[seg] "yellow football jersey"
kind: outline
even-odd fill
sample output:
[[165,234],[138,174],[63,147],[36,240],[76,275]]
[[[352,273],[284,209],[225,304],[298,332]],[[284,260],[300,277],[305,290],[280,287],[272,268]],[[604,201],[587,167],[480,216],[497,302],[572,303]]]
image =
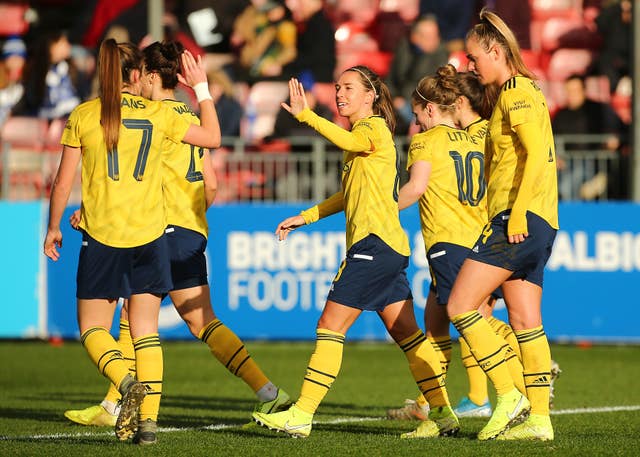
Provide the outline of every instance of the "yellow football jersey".
[[346,218],[347,246],[350,246],[370,234],[375,234],[398,253],[408,256],[410,252],[407,235],[400,224],[397,200],[399,188],[399,159],[391,133],[383,117],[375,116],[356,121],[351,131],[365,131],[374,150],[370,153],[365,153],[345,151],[343,155],[342,187],[344,198],[344,209]]
[[468,132],[443,125],[439,125],[427,131],[414,135],[409,148],[408,167],[419,161],[431,163],[431,172],[426,192],[419,198],[419,204],[422,232],[427,252],[435,243],[445,242],[471,248],[487,222],[486,193],[486,185],[484,179],[484,164],[483,143],[476,144]]
[[[167,216],[167,223],[173,225],[196,231],[207,237],[208,231],[206,216],[206,202],[203,177],[203,162],[205,154],[205,149],[184,143],[177,144],[166,140],[167,146],[172,152],[163,155],[165,168],[163,179],[163,187]],[[185,103],[172,100],[163,100],[165,104],[179,114],[188,122],[200,125],[200,121],[196,114]]]
[[161,156],[167,153],[162,143],[168,139],[176,143],[181,142],[190,125],[183,117],[161,102],[123,93],[121,100],[121,123],[117,150],[108,154],[99,117],[101,104],[99,98],[83,103],[74,109],[68,120],[61,138],[61,144],[82,149],[82,199],[80,227],[96,240],[109,246],[123,248],[139,246],[148,243],[161,236],[166,226],[166,217],[162,188],[163,161]]
[[[529,192],[530,202],[527,209],[546,220],[554,228],[558,229],[557,194],[557,182],[555,150],[548,108],[543,94],[534,81],[522,76],[515,76],[506,82],[501,89],[497,103],[489,122],[487,148],[488,171],[487,176],[487,188],[489,219],[505,210],[512,208],[518,192]],[[531,151],[531,157],[544,162],[539,164],[541,171],[535,178],[536,185],[529,189],[519,189],[523,177],[526,152],[513,128],[526,123],[534,123],[538,137],[530,139],[539,145],[539,150]]]
[[[409,256],[410,252],[407,236],[400,223],[397,203],[399,187],[399,160],[391,132],[382,117],[374,116],[358,120],[349,132],[307,109],[296,116],[300,121],[305,122],[339,147],[343,146],[342,194],[343,204],[346,220],[346,242],[348,248],[370,234],[375,234],[394,250],[402,255]],[[305,220],[317,219],[317,206],[306,215]]]
[[488,125],[489,121],[483,118],[479,118],[467,126],[464,130],[467,131],[470,137],[471,141],[476,144],[484,151],[487,135]]

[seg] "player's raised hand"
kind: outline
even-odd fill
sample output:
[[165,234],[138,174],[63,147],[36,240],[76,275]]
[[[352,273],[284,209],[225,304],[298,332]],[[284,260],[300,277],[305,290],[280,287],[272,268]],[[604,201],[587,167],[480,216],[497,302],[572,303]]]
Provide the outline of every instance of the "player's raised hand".
[[290,113],[295,116],[306,108],[308,107],[305,92],[302,84],[295,78],[291,78],[289,82],[290,99],[289,101],[290,105],[284,102],[281,103],[281,105],[284,109]]
[[207,82],[207,77],[204,64],[200,55],[194,57],[192,53],[187,50],[184,50],[181,56],[181,67],[182,72],[177,75],[179,81],[183,84],[193,87],[198,83]]

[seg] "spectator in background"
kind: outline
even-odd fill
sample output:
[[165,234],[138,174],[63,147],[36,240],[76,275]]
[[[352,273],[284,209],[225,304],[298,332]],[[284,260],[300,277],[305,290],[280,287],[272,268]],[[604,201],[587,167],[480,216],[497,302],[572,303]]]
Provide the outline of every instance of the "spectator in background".
[[208,74],[209,90],[213,98],[220,126],[221,136],[240,136],[240,125],[244,110],[239,102],[234,95],[232,82],[224,72],[220,71],[213,71]]
[[175,13],[183,30],[188,30],[195,41],[207,54],[208,68],[217,69],[233,61],[232,48],[230,41],[235,20],[245,9],[251,3],[247,0],[186,0],[180,2],[181,6],[175,9]]
[[[555,135],[572,134],[612,134],[601,147],[612,152],[616,151],[620,148],[624,125],[609,104],[589,100],[586,96],[584,76],[578,75],[572,75],[565,82],[564,86],[566,94],[567,106],[557,111],[552,122],[553,131]],[[593,149],[593,144],[583,145],[567,143],[566,147],[567,157],[560,157],[558,161],[559,175],[559,192],[562,199],[574,199],[579,196],[585,199],[593,199],[605,192],[607,188],[607,175],[606,170],[597,171],[596,164],[571,160],[571,151]]]
[[44,32],[37,38],[33,52],[28,59],[25,71],[25,94],[20,104],[20,109],[16,111],[23,115],[37,116],[51,120],[67,116],[81,102],[81,97],[77,91],[76,81],[77,73],[70,60],[71,54],[71,46],[66,35],[62,30]]
[[241,48],[255,40],[256,31],[266,25],[267,21],[266,15],[261,10],[262,6],[266,3],[267,0],[251,0],[250,2],[237,17],[234,22],[232,32],[230,39],[230,45],[232,49],[239,52]]
[[417,4],[412,8],[408,6],[399,5],[397,1],[393,0],[388,1],[380,0],[379,6],[380,8],[374,20],[367,28],[368,33],[375,39],[378,44],[378,49],[383,52],[393,53],[397,45],[407,34],[411,25],[418,15]]
[[595,69],[598,74],[606,75],[609,79],[611,92],[615,91],[621,78],[630,75],[632,19],[632,4],[630,0],[621,0],[602,9],[596,20],[598,30],[603,40],[601,49],[595,64]]
[[283,74],[283,67],[293,61],[296,57],[296,27],[292,20],[291,11],[284,5],[283,0],[268,0],[256,7],[258,12],[263,14],[266,19],[266,23],[261,22],[260,15],[256,15],[255,39],[246,41],[242,47],[240,53],[241,77],[251,82],[263,79],[288,79],[288,76]]
[[324,82],[333,82],[336,63],[336,48],[334,27],[323,11],[323,0],[292,0],[288,2],[291,7],[298,28],[297,45],[297,55],[294,61],[285,69],[285,73],[292,75],[305,83]]
[[22,99],[24,88],[21,82],[21,78],[27,55],[25,44],[21,39],[14,37],[6,40],[2,46],[2,53],[0,63],[0,128],[4,123],[17,103]]
[[[134,6],[140,0],[94,0],[86,3],[92,3],[84,9],[93,9],[87,28],[82,37],[81,42],[83,46],[93,49],[97,48],[104,37],[109,26],[121,13]],[[85,10],[84,14],[87,14]]]
[[531,7],[529,1],[497,0],[484,0],[479,3],[478,11],[482,6],[486,7],[500,16],[514,33],[519,45],[521,49],[531,49],[530,31],[531,25]]
[[[438,25],[442,34],[442,39],[446,44],[447,49],[451,52],[464,50],[464,38],[471,25],[473,15],[476,4],[476,0],[420,0],[420,7],[419,12],[420,16],[433,15],[437,18]],[[517,2],[518,5],[523,2]]]
[[[265,139],[268,140],[278,138],[285,138],[293,136],[316,136],[316,130],[304,123],[299,122],[296,118],[292,116],[286,110],[282,109],[278,113],[275,122],[273,134]],[[321,117],[333,122],[334,114],[330,107],[318,102],[312,91],[312,86],[303,83],[308,106],[312,110]],[[301,145],[299,146],[293,145],[291,149],[294,152],[310,152],[310,147],[307,145]],[[290,100],[285,103],[289,104]]]
[[408,37],[404,38],[396,49],[387,78],[387,82],[398,118],[397,133],[406,133],[413,118],[411,103],[411,96],[418,82],[426,75],[433,75],[438,68],[448,62],[449,53],[441,42],[437,20],[435,16],[430,15],[420,17],[413,23]]

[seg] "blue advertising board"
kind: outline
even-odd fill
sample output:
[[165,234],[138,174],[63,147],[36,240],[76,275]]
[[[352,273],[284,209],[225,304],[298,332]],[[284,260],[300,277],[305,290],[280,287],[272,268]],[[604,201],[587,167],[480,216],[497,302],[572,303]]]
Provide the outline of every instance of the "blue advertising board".
[[0,338],[28,338],[44,336],[46,331],[45,325],[42,319],[46,312],[44,291],[46,287],[46,279],[43,271],[45,263],[42,257],[42,208],[40,202],[11,203],[0,202],[0,214],[2,222],[2,261],[0,261],[0,277],[3,285],[2,290],[4,304],[2,308],[2,319],[0,319]]
[[[216,314],[243,339],[312,339],[331,282],[345,253],[344,240],[344,216],[335,215],[293,232],[285,242],[277,242],[274,233],[276,225],[286,217],[297,214],[305,205],[265,204],[214,205],[208,212],[210,234],[207,251],[212,300]],[[570,203],[560,205],[560,230],[545,273],[543,308],[545,329],[551,340],[640,341],[640,335],[631,316],[637,315],[638,298],[634,286],[640,282],[640,205],[625,203]],[[75,315],[75,276],[80,238],[78,233],[65,226],[63,233],[65,242],[60,261],[48,264],[48,333],[69,337],[78,337]],[[401,221],[409,237],[412,253],[407,273],[414,296],[417,319],[420,324],[430,281],[419,224],[418,210],[415,206],[402,212]],[[167,297],[163,302],[160,319],[161,338],[192,338]],[[348,333],[348,339],[386,339],[386,332],[375,313],[363,313]],[[507,319],[504,304],[499,304],[495,313],[498,318]]]

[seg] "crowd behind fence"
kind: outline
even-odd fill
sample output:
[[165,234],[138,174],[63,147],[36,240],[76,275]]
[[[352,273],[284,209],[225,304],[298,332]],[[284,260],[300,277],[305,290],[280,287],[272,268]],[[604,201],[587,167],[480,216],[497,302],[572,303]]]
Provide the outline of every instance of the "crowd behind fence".
[[[232,202],[292,202],[319,201],[340,190],[342,152],[320,137],[291,137],[271,145],[268,153],[258,149],[241,137],[223,137],[222,146],[210,154],[218,180],[217,205]],[[610,135],[561,135],[555,137],[558,162],[558,185],[560,198],[565,201],[588,200],[627,200],[629,196],[629,171],[628,156],[624,153],[607,149],[605,145]],[[1,145],[0,176],[0,198],[5,201],[21,201],[48,198],[61,153],[61,145],[37,141],[28,144],[12,143],[4,138]],[[400,184],[407,181],[406,160],[410,137],[400,136],[394,139],[400,158]],[[69,204],[78,204],[81,198],[79,170]]]

